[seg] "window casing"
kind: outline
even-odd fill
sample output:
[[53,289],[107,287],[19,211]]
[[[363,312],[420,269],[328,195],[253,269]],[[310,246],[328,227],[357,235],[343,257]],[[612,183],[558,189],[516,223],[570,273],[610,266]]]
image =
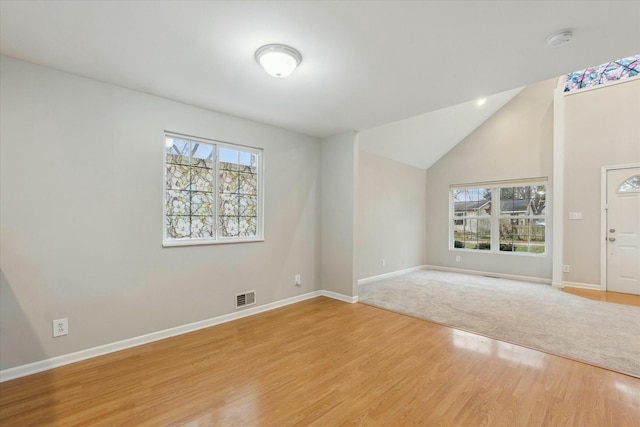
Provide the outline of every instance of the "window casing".
[[497,253],[542,254],[546,253],[547,191],[547,184],[542,182],[529,182],[523,183],[521,181],[513,184],[505,183],[479,186],[455,186],[450,189],[450,249],[463,250],[477,250]]
[[165,133],[164,178],[163,246],[173,246],[256,241],[263,240],[262,201],[262,183],[263,179],[262,150],[228,143],[170,133]]

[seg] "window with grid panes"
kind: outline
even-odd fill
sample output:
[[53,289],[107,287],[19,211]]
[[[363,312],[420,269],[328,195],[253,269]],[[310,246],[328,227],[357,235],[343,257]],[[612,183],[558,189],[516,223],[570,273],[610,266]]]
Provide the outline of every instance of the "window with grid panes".
[[261,150],[222,142],[167,133],[165,137],[165,176],[163,245],[169,246],[263,240],[263,235],[261,216],[261,183],[262,179]]
[[450,228],[450,249],[473,250],[502,253],[508,252],[517,253],[544,254],[546,250],[546,242],[547,188],[546,183],[532,182],[528,185],[522,185],[519,180],[517,184],[501,183],[479,187],[473,186],[454,186],[450,189],[451,211]]

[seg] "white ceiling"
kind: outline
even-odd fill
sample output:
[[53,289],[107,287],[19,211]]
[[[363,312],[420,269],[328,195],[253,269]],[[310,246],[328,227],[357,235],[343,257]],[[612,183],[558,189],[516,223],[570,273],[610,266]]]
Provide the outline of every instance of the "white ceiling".
[[[321,138],[349,130],[364,130],[547,79],[571,71],[640,52],[640,1],[472,1],[412,2],[390,1],[313,1],[305,2],[239,1],[4,1],[0,2],[0,51],[5,55],[217,111],[267,123]],[[253,59],[256,48],[269,43],[288,43],[303,54],[303,62],[290,78],[278,80],[266,74]],[[553,49],[546,47],[545,37],[553,31],[572,28],[576,37],[567,45]]]

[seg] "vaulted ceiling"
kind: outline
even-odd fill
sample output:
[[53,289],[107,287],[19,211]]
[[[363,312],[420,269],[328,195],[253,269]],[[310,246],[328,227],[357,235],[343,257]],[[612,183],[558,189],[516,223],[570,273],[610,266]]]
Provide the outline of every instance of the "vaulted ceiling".
[[[590,66],[640,52],[640,1],[295,1],[1,1],[0,6],[0,52],[5,55],[125,87],[323,138],[349,130],[366,130],[474,100]],[[304,57],[299,68],[287,79],[277,79],[266,74],[254,60],[255,49],[267,43],[284,43],[297,48]],[[563,47],[549,48],[544,40],[550,33],[563,29],[572,29],[576,37]]]

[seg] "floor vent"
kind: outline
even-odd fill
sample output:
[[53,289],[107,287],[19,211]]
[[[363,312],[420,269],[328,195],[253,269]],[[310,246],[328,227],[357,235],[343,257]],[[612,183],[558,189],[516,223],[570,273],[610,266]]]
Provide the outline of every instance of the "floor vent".
[[256,301],[255,298],[255,290],[253,291],[248,291],[240,294],[236,294],[236,309],[251,305],[254,305]]

